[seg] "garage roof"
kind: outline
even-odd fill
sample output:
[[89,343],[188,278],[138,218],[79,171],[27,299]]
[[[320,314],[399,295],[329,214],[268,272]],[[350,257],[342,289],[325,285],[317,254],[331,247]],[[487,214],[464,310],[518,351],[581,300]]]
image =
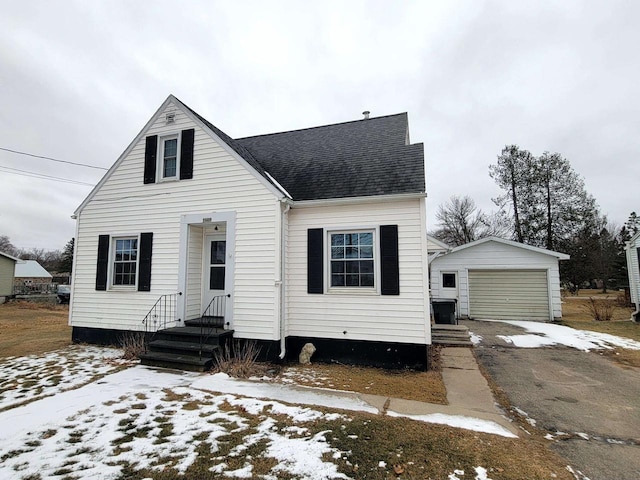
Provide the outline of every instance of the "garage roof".
[[571,257],[566,254],[532,246],[517,242],[496,237],[487,237],[474,241],[454,248],[449,252],[450,254],[489,242],[495,242],[531,251],[538,253],[552,256],[557,258],[560,260],[567,260]]

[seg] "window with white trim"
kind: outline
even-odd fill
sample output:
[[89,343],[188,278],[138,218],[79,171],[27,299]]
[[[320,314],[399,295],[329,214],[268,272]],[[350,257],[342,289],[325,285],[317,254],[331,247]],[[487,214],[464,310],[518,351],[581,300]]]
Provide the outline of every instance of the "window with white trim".
[[172,135],[174,136],[162,137],[160,143],[160,155],[158,155],[160,162],[158,170],[160,174],[160,180],[177,179],[179,171],[179,135]]
[[123,237],[121,238],[114,238],[112,244],[112,286],[136,286],[138,258],[138,237]]
[[442,287],[445,288],[456,288],[456,274],[454,273],[442,273]]
[[329,232],[329,243],[330,253],[329,257],[330,287],[335,288],[345,287],[350,288],[375,288],[375,265],[374,230],[360,231]]

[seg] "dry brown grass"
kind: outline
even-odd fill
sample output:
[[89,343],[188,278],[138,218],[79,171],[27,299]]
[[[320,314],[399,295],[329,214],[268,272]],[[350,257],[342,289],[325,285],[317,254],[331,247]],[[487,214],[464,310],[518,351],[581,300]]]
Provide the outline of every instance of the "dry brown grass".
[[281,378],[289,378],[298,384],[322,388],[353,391],[361,393],[414,400],[440,404],[447,404],[446,389],[440,372],[436,371],[421,372],[402,370],[387,370],[375,368],[351,366],[339,364],[315,364],[311,365],[292,365],[284,368],[281,374]]
[[[573,328],[600,332],[640,341],[640,324],[629,320],[634,309],[627,307],[617,307],[613,313],[611,320],[607,322],[599,322],[592,319],[585,309],[590,297],[597,299],[607,299],[614,302],[619,292],[612,292],[605,295],[598,292],[581,290],[579,297],[563,297],[562,311],[563,315],[562,323]],[[606,353],[610,354],[611,358],[622,364],[631,366],[640,367],[640,351],[617,349]]]
[[57,305],[20,301],[0,304],[0,358],[14,356],[21,356],[41,353],[64,347],[71,344],[71,328],[68,324],[68,305]]

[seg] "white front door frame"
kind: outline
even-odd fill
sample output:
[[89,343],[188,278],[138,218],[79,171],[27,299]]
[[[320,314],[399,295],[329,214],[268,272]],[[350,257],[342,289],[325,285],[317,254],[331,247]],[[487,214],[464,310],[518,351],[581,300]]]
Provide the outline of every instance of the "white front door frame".
[[179,263],[178,288],[180,293],[177,304],[177,316],[180,322],[186,318],[186,298],[188,274],[188,248],[191,231],[190,226],[204,227],[218,223],[226,223],[226,249],[227,265],[226,269],[227,283],[226,293],[231,296],[226,300],[225,323],[229,324],[229,328],[233,328],[235,272],[235,249],[236,211],[215,212],[181,215],[180,226]]

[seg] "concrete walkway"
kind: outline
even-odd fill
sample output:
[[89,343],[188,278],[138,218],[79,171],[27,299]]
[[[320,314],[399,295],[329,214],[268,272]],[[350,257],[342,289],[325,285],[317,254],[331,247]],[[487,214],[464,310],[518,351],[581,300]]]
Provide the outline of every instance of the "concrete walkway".
[[510,431],[516,435],[520,433],[519,429],[505,417],[495,402],[491,391],[485,378],[480,372],[477,362],[470,348],[449,347],[441,349],[442,375],[447,391],[447,399],[450,405],[444,405],[364,394],[357,394],[358,398],[377,408],[380,413],[389,410],[406,415],[416,415],[441,414],[471,417],[494,422]]

